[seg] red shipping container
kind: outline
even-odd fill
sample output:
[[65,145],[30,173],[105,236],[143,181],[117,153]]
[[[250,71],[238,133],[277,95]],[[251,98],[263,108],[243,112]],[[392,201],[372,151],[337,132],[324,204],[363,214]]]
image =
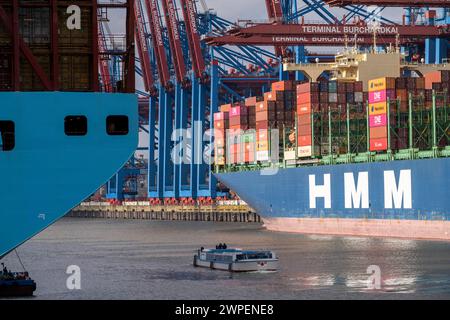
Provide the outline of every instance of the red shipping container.
[[269,122],[267,121],[257,121],[256,124],[256,130],[258,131],[263,130],[267,130],[269,127]]
[[337,99],[338,103],[343,104],[347,103],[346,102],[346,96],[345,92],[343,93],[339,93],[338,91]]
[[214,128],[219,129],[219,130],[222,129],[227,129],[229,126],[229,120],[215,120],[214,123]]
[[311,125],[311,114],[300,114],[298,115],[297,116],[297,125]]
[[319,98],[319,93],[317,92],[313,92],[315,93],[298,93],[297,96],[297,106],[298,104],[311,103],[319,103],[320,99]]
[[256,106],[256,112],[265,111],[275,112],[276,110],[277,105],[276,102],[270,101],[261,101],[263,102],[258,102]]
[[257,112],[255,118],[256,122],[263,121],[275,121],[276,119],[276,114],[275,112],[271,112],[264,111],[260,112]]
[[387,138],[383,138],[379,139],[370,139],[370,151],[383,151],[387,150]]
[[231,108],[230,114],[230,118],[233,117],[247,115],[247,107],[242,105],[238,105]]
[[229,125],[230,127],[240,125],[248,125],[248,117],[246,116],[233,116],[235,117],[230,117],[229,121]]
[[272,83],[271,87],[272,91],[286,91],[293,90],[293,82],[288,80],[286,81],[280,81]]
[[311,104],[307,103],[305,104],[297,105],[297,113],[298,115],[305,114],[310,115],[311,113]]
[[312,136],[310,135],[306,136],[298,136],[298,146],[300,147],[307,146],[311,146],[312,144]]
[[311,124],[307,124],[305,125],[298,125],[297,128],[297,132],[298,136],[307,136],[312,134],[312,129]]
[[230,145],[229,146],[229,151],[231,154],[235,154],[240,152],[240,149],[241,145],[239,144],[232,144]]
[[338,81],[337,84],[337,93],[345,93],[346,91],[346,83],[341,81]]
[[346,92],[350,93],[355,91],[354,88],[354,83],[352,82],[347,82],[346,85]]
[[311,92],[318,92],[319,90],[319,83],[315,82],[304,82],[306,83],[298,84],[296,87],[297,94]]
[[267,101],[284,101],[284,92],[282,91],[277,91],[273,92],[268,92],[264,93],[264,100]]
[[363,82],[361,81],[356,81],[354,84],[354,92],[363,92]]
[[321,103],[328,103],[329,101],[329,97],[328,92],[320,92],[319,101]]
[[223,120],[228,119],[229,117],[229,113],[227,112],[218,112],[214,113],[214,121]]

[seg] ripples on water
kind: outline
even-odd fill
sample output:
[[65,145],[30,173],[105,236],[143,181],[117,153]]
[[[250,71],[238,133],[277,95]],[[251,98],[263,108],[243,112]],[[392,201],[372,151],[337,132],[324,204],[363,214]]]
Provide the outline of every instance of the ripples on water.
[[[268,232],[256,224],[119,220],[89,220],[73,218],[65,218],[18,249],[20,256],[38,285],[35,298],[46,299],[373,299],[419,298],[450,299],[450,244],[446,242],[436,242],[373,238],[302,235]],[[212,246],[220,242],[226,242],[229,246],[241,247],[247,249],[274,249],[280,258],[280,271],[273,273],[233,273],[192,267],[193,251],[202,246]],[[70,291],[66,287],[66,268],[70,265],[78,265],[81,269],[81,290]],[[372,265],[379,266],[381,273],[381,289],[369,290],[367,268]],[[10,268],[21,270],[14,253],[4,260]]]

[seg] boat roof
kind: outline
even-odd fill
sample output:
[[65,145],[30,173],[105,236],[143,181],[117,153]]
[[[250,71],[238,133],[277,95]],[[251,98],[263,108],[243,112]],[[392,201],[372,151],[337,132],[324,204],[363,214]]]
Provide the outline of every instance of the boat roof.
[[271,250],[244,250],[237,248],[231,248],[229,249],[206,249],[205,252],[212,253],[220,254],[233,253],[250,254],[254,254],[267,252],[271,252]]

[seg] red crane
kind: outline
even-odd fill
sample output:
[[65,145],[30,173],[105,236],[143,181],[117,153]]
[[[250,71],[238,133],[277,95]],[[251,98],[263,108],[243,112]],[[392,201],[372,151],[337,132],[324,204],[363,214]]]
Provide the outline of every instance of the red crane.
[[[283,14],[282,8],[280,0],[266,0],[266,7],[269,19],[274,23],[278,24],[282,24]],[[278,56],[284,56],[286,48],[285,47],[275,46],[275,54]]]
[[137,45],[138,53],[140,58],[143,75],[144,85],[146,92],[149,92],[151,96],[157,96],[157,91],[155,87],[152,67],[151,65],[148,47],[145,34],[145,21],[141,7],[139,2],[135,4],[136,30]]
[[368,5],[366,6],[373,5],[377,6],[400,7],[440,7],[438,8],[450,7],[450,0],[325,0],[326,3],[331,6],[337,6],[360,5]]
[[166,22],[166,26],[168,31],[170,48],[172,53],[172,60],[175,70],[176,77],[178,82],[182,84],[183,86],[187,86],[188,82],[186,75],[186,69],[180,36],[180,33],[178,27],[178,22],[175,4],[173,0],[163,0],[162,3]]
[[196,20],[197,14],[195,5],[193,0],[181,0],[183,16],[185,21],[188,43],[191,55],[193,67],[194,72],[197,78],[202,79],[206,79],[206,70],[205,63],[201,49],[200,36],[198,29]]
[[[206,39],[206,44],[215,46],[228,45],[285,45],[283,46],[296,45],[327,46],[343,46],[347,41],[350,45],[355,42],[355,36],[357,44],[372,44],[374,31],[370,26],[357,24],[339,25],[317,24],[286,24],[282,25],[264,24],[260,24],[246,28],[237,28],[230,31],[228,35]],[[423,43],[425,38],[436,37],[448,37],[450,34],[450,30],[449,26],[414,26],[414,27],[402,25],[380,25],[376,31],[378,40],[380,44],[394,44],[398,41],[399,44],[413,43]]]
[[111,80],[111,76],[109,68],[109,57],[106,53],[107,51],[107,43],[106,36],[104,32],[102,21],[100,18],[98,21],[98,39],[99,57],[98,62],[100,74],[104,88],[102,89],[106,92],[112,92],[113,90]]
[[164,44],[162,32],[162,28],[160,23],[159,10],[157,0],[145,0],[147,12],[149,16],[149,21],[150,29],[152,37],[152,42],[154,47],[157,66],[161,84],[167,89],[171,89],[172,85],[170,81],[170,74],[168,65],[167,60],[166,52]]

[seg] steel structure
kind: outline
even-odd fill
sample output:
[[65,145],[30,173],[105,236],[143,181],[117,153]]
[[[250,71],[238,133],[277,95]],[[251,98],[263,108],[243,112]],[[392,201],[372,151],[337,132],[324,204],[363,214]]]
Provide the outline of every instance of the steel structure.
[[[212,116],[220,104],[241,101],[247,96],[259,95],[269,90],[270,83],[279,79],[287,79],[290,75],[282,70],[280,61],[285,58],[299,62],[326,61],[333,58],[332,54],[314,54],[313,47],[353,45],[357,33],[356,44],[367,47],[373,45],[373,32],[366,28],[375,18],[387,31],[376,36],[379,47],[398,44],[411,56],[415,53],[422,53],[427,63],[442,62],[448,55],[448,9],[429,10],[426,4],[416,5],[414,1],[389,1],[375,8],[366,7],[369,1],[346,1],[338,15],[324,0],[264,0],[267,10],[268,23],[257,23],[250,21],[230,22],[204,7],[200,10],[195,0],[137,0],[135,10],[137,35],[136,40],[139,56],[136,72],[141,76],[144,90],[137,90],[140,103],[141,129],[148,134],[149,146],[141,150],[148,150],[148,193],[146,197],[166,202],[202,200],[222,195],[216,187],[216,182],[203,158],[206,150],[210,150],[212,138],[204,134],[212,125]],[[402,22],[394,21],[382,15],[387,5],[406,7]],[[172,162],[172,154],[179,154],[184,161]],[[296,72],[295,76],[298,81],[304,78],[302,72]],[[193,144],[192,149],[180,148],[187,142]],[[187,133],[172,136],[173,129]],[[359,32],[349,32],[351,27]],[[127,169],[133,168],[131,161]],[[122,182],[116,178],[116,185]],[[119,192],[116,197],[121,199]]]

